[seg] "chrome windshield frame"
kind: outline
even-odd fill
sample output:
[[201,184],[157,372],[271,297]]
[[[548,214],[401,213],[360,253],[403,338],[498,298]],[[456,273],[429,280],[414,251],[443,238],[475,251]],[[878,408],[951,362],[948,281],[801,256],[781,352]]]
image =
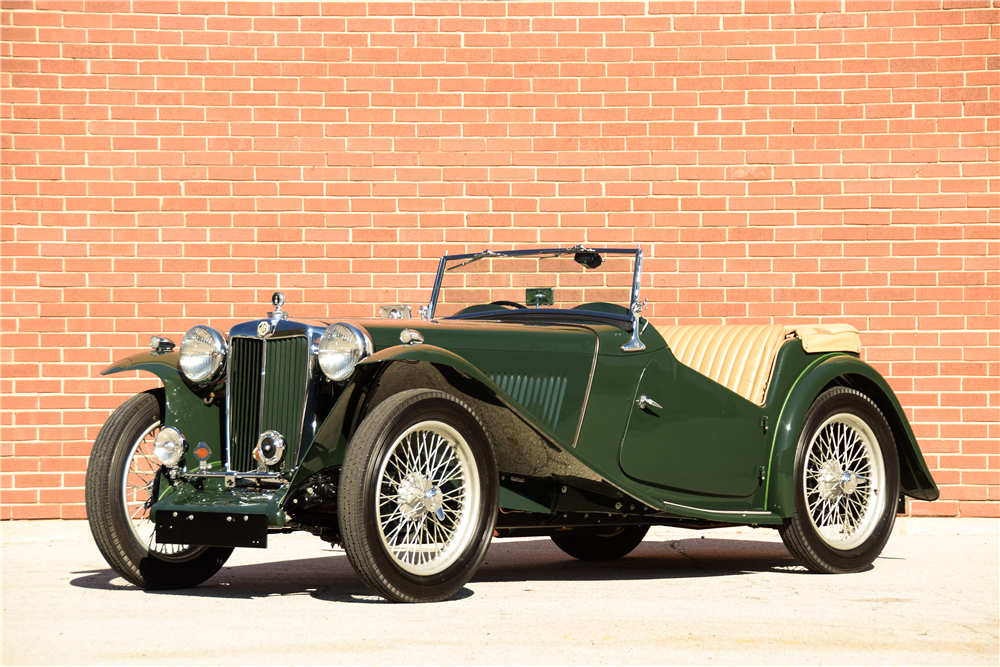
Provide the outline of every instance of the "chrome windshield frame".
[[[485,258],[540,256],[551,256],[556,257],[570,253],[583,252],[596,252],[600,254],[627,255],[632,255],[634,259],[633,279],[630,298],[629,310],[633,312],[639,302],[643,253],[641,245],[634,248],[593,248],[580,245],[567,248],[547,248],[516,250],[505,250],[494,252],[488,249],[480,252],[456,255],[446,255],[441,257],[427,310],[429,319],[433,320],[438,300],[439,293],[448,262],[459,261],[467,264]],[[465,265],[461,264],[452,268]]]

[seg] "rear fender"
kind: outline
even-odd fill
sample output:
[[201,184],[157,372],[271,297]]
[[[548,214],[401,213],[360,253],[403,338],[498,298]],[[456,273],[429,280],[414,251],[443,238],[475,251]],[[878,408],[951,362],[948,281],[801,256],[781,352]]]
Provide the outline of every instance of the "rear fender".
[[[158,377],[163,385],[165,401],[164,410],[164,425],[176,427],[193,444],[204,442],[213,451],[208,463],[213,465],[221,463],[224,438],[224,424],[222,408],[212,392],[219,388],[211,386],[204,388],[191,383],[183,377],[179,368],[179,355],[178,351],[162,352],[153,351],[139,352],[115,362],[101,371],[102,376],[137,370],[150,373]],[[185,462],[189,469],[198,467],[199,461],[193,456],[193,445],[186,456]],[[206,400],[211,398],[211,404],[206,406]]]
[[872,399],[886,418],[892,430],[899,456],[901,490],[905,495],[922,500],[937,500],[939,491],[925,462],[911,427],[895,394],[879,373],[866,363],[854,357],[845,355],[831,355],[806,369],[793,386],[781,410],[774,433],[767,477],[766,506],[768,510],[783,517],[790,517],[794,512],[794,468],[796,449],[807,412],[814,401],[823,391],[832,386],[845,386],[857,389]]

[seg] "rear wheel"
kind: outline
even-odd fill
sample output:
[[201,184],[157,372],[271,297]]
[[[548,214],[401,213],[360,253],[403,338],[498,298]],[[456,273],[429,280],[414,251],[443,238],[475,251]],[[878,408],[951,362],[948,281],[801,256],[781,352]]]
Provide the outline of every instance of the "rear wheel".
[[799,562],[812,571],[825,573],[857,572],[866,568],[878,557],[891,534],[899,491],[899,471],[897,450],[890,427],[880,410],[867,396],[853,389],[837,387],[820,394],[807,414],[796,452],[795,471],[795,513],[779,530],[786,547]]
[[346,453],[341,475],[338,516],[345,550],[354,569],[369,588],[391,601],[424,602],[447,599],[465,585],[481,564],[491,540],[496,518],[499,489],[493,449],[482,423],[466,404],[449,394],[424,388],[399,393],[376,407],[358,428]]
[[193,587],[210,578],[222,567],[232,552],[231,548],[156,543],[154,526],[148,514],[161,483],[168,484],[153,453],[153,442],[163,422],[160,390],[135,395],[113,412],[97,436],[88,465],[86,479],[86,509],[91,530],[98,548],[111,567],[128,581],[146,589],[168,589]]
[[632,552],[642,541],[649,530],[649,526],[622,526],[605,533],[579,535],[571,534],[559,534],[551,536],[553,541],[563,552],[577,559],[590,561],[613,560],[621,558]]

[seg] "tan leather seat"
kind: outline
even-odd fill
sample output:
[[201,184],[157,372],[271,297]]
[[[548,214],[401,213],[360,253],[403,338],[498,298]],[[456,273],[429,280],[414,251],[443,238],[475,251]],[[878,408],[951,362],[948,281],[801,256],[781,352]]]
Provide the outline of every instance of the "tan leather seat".
[[849,325],[802,325],[794,326],[772,325],[681,325],[656,327],[678,361],[728,388],[748,400],[764,406],[767,389],[778,352],[784,343],[794,338],[802,338],[804,349],[809,353],[835,351],[860,352],[860,337],[856,329]]
[[777,352],[786,339],[785,327],[780,325],[682,325],[676,326],[656,327],[678,361],[730,389],[744,398],[760,405],[764,404],[766,388]]

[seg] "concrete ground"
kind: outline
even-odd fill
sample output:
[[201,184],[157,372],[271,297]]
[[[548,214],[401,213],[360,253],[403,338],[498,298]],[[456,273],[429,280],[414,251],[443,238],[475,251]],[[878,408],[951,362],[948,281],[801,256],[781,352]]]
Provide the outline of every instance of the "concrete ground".
[[93,543],[85,521],[6,522],[2,523],[2,665],[167,664],[267,665],[282,664],[448,665],[453,664],[943,664],[998,665],[1000,521],[969,519],[902,519],[882,556],[865,573],[829,576],[808,574],[789,557],[775,532],[748,528],[698,532],[656,527],[633,555],[616,562],[595,564],[571,560],[545,538],[495,540],[479,573],[454,599],[432,605],[389,604],[370,594],[353,573],[343,552],[307,534],[275,536],[267,550],[237,549],[226,568],[199,588],[170,592],[145,592],[125,583],[108,568]]

